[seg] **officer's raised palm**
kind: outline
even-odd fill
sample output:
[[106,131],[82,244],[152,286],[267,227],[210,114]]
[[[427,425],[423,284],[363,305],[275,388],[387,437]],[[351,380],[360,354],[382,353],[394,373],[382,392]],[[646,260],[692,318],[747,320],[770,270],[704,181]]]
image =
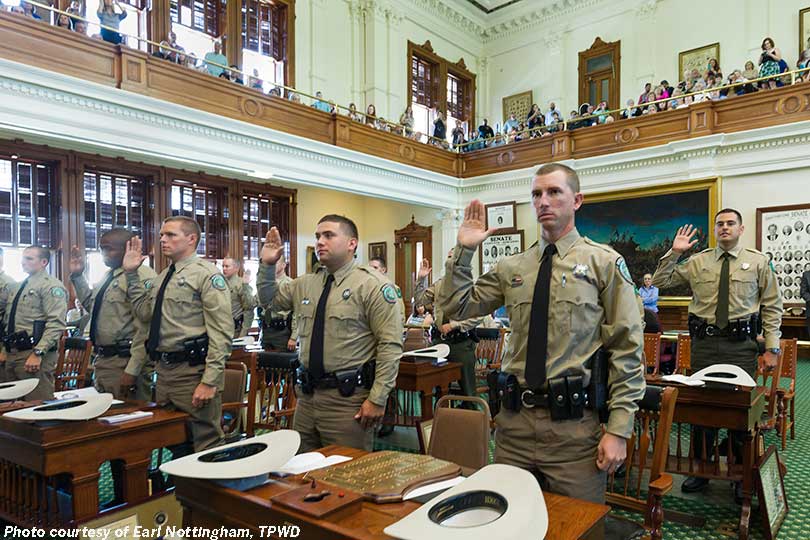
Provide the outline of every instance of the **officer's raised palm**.
[[278,231],[276,227],[272,227],[267,233],[265,239],[260,255],[261,262],[268,265],[272,265],[276,263],[283,254],[284,248]]
[[142,254],[142,244],[141,239],[137,236],[135,236],[126,243],[126,251],[123,259],[122,266],[123,270],[127,272],[132,272],[138,269],[146,258],[146,256]]
[[71,274],[83,274],[85,267],[85,259],[78,246],[74,245],[71,249],[70,255],[69,268]]
[[676,253],[682,253],[691,249],[694,245],[698,243],[699,239],[693,237],[698,233],[698,229],[694,227],[691,225],[686,225],[679,228],[673,242],[672,251]]
[[430,275],[431,270],[432,270],[429,262],[427,258],[424,258],[421,262],[420,267],[418,271],[418,279],[422,279]]
[[465,209],[464,219],[459,229],[457,240],[459,244],[470,249],[475,249],[496,230],[494,229],[486,229],[485,208],[482,202],[476,199],[471,202]]

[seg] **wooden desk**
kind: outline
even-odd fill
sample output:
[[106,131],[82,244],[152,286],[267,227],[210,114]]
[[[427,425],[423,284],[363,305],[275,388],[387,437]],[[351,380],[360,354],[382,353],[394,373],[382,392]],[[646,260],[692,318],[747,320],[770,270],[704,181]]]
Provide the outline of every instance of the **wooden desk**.
[[395,387],[396,390],[415,392],[421,406],[421,415],[417,417],[411,400],[407,399],[405,403],[397,403],[394,425],[415,426],[418,420],[430,420],[433,416],[433,397],[437,399],[443,395],[449,393],[450,383],[461,379],[461,364],[456,362],[448,362],[444,365],[438,367],[429,362],[415,362],[401,361]]
[[[693,387],[672,383],[679,391],[673,418],[673,432],[677,435],[676,454],[668,456],[667,471],[689,476],[742,482],[743,492],[743,501],[739,525],[739,538],[743,540],[748,538],[752,494],[754,485],[754,466],[757,456],[756,442],[758,430],[758,424],[766,405],[765,390],[762,386],[750,390],[722,385],[710,387]],[[714,463],[693,458],[690,445],[686,447],[687,456],[683,456],[682,435],[682,424],[688,424],[746,432],[742,444],[742,463],[730,465],[721,461],[715,452]],[[647,383],[660,386],[668,385],[657,376],[647,376]],[[687,425],[685,433],[689,434],[690,429]]]
[[[211,482],[176,477],[176,496],[184,508],[184,526],[250,528],[255,538],[259,538],[259,527],[271,525],[296,525],[302,528],[299,538],[310,540],[336,540],[341,539],[364,540],[378,540],[391,538],[383,533],[383,529],[418,508],[420,504],[413,502],[378,504],[363,501],[360,511],[346,515],[329,516],[324,520],[316,520],[270,502],[270,498],[302,485],[295,480],[272,482],[246,492],[240,492],[221,487]],[[574,540],[603,538],[603,521],[610,509],[606,506],[570,498],[550,493],[544,493],[550,524],[545,540]],[[331,446],[319,451],[326,455],[337,454],[359,457],[367,453],[361,450]]]
[[[114,425],[104,424],[96,420],[76,422],[32,423],[0,417],[0,518],[21,526],[38,526],[47,528],[66,527],[99,515],[99,467],[107,460],[119,460],[123,462],[122,494],[124,503],[131,504],[145,500],[149,495],[147,474],[153,449],[181,443],[186,440],[186,414],[140,404],[127,404],[109,409],[109,415],[149,408],[154,413],[151,418]],[[59,494],[63,490],[69,495],[69,499]]]

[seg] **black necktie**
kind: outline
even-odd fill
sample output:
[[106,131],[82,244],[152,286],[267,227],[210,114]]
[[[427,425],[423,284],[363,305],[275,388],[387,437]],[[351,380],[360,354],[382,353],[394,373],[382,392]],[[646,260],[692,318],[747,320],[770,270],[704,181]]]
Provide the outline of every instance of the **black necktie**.
[[25,289],[30,278],[30,277],[24,280],[20,286],[17,292],[13,301],[11,309],[9,314],[8,325],[8,335],[15,333],[15,320],[16,312],[19,300]]
[[98,291],[95,298],[91,317],[90,334],[89,332],[90,341],[95,345],[97,345],[96,339],[100,312],[105,292],[112,282],[114,278],[115,269],[111,269],[107,278]]
[[721,269],[719,284],[719,292],[715,315],[715,325],[722,329],[726,328],[728,324],[729,310],[729,292],[730,270],[730,253],[724,252],[721,257],[723,258]]
[[326,304],[334,279],[334,275],[330,274],[327,277],[326,282],[318,303],[315,315],[312,336],[310,341],[309,362],[309,370],[312,377],[316,381],[322,378],[324,374],[324,333]]
[[162,305],[165,293],[165,290],[175,271],[175,265],[171,264],[165,278],[158,291],[153,308],[153,315],[150,324],[150,330],[146,348],[148,353],[154,353],[157,349],[160,338],[160,328],[162,317]]
[[552,274],[552,257],[557,251],[555,244],[549,244],[544,251],[535,286],[532,303],[527,349],[525,373],[526,383],[530,389],[539,389],[544,385],[546,378],[546,367],[548,336],[548,318],[551,278]]

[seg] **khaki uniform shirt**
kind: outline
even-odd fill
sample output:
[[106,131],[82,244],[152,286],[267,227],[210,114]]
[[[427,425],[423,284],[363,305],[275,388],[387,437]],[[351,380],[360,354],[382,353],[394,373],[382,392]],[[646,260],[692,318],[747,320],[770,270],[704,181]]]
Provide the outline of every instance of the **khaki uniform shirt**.
[[[146,360],[145,343],[148,332],[148,324],[135,316],[134,308],[127,295],[127,279],[122,268],[109,270],[100,283],[91,290],[84,275],[71,275],[70,278],[80,302],[89,314],[93,313],[97,293],[110,274],[115,276],[105,291],[100,309],[96,332],[97,346],[111,346],[122,340],[132,340],[131,356],[125,372],[136,377]],[[154,280],[157,274],[149,266],[141,265],[137,271],[138,278],[146,291],[154,286]]]
[[[183,341],[207,334],[209,339],[209,344],[205,367],[201,382],[223,390],[225,361],[230,357],[234,326],[231,311],[231,299],[225,278],[213,264],[199,258],[194,254],[174,264],[175,272],[165,290],[164,294],[158,351],[163,352],[183,351]],[[156,296],[169,270],[168,266],[155,279],[152,287],[147,289],[137,272],[126,272],[128,298],[134,307],[136,316],[148,325],[151,320]]]
[[238,337],[246,336],[253,322],[253,313],[256,306],[250,288],[237,273],[226,280],[230,293],[232,317],[235,321],[243,316],[243,323]]
[[[324,328],[324,371],[328,372],[355,367],[376,359],[375,380],[368,399],[377,406],[384,406],[396,380],[400,357],[403,351],[403,325],[399,307],[397,290],[386,277],[372,268],[350,262],[334,273],[334,281],[327,301]],[[300,340],[300,361],[305,368],[309,366],[310,342],[317,306],[326,281],[327,271],[323,266],[314,273],[305,275],[279,285],[275,278],[275,267],[261,264],[257,276],[257,285],[260,302],[274,311],[292,310],[298,321],[298,333]]]
[[[278,311],[273,309],[272,305],[267,307],[263,306],[265,313],[268,313],[270,318],[274,320],[282,319],[286,319],[292,310],[284,310]],[[298,340],[297,317],[294,313],[291,319],[291,335],[290,339]],[[284,274],[279,278],[276,279],[278,287],[289,286],[284,283],[292,283],[293,279],[286,274]]]
[[[591,377],[586,362],[598,348],[604,347],[609,354],[609,403],[610,415],[607,432],[626,438],[631,435],[638,400],[644,396],[645,382],[642,366],[643,330],[633,285],[623,257],[609,247],[580,236],[574,229],[555,243],[558,253],[553,257],[549,307],[547,360],[546,365],[547,379],[574,373],[582,373],[587,385]],[[437,298],[448,316],[464,318],[490,313],[505,304],[510,319],[512,332],[502,366],[503,371],[515,374],[523,386],[533,296],[541,259],[547,243],[542,240],[524,252],[499,261],[494,268],[473,283],[471,264],[474,251],[457,245],[453,256],[446,264],[446,273]]]
[[[15,332],[26,330],[33,337],[34,321],[45,321],[44,333],[38,342],[33,344],[33,348],[45,351],[55,350],[66,328],[67,296],[66,288],[61,281],[42,270],[30,276],[27,282],[26,287],[19,299],[15,316]],[[5,313],[4,326],[8,332],[9,318],[15,296],[23,282],[7,285],[5,293],[0,295],[0,311]]]
[[[3,271],[0,270],[0,296],[8,295],[8,287],[14,284],[14,280]],[[10,304],[6,307],[4,302],[2,305],[2,309],[0,309],[0,324],[5,324],[5,316],[7,309],[10,309]]]
[[[761,313],[764,339],[766,348],[779,348],[780,330],[782,311],[782,300],[776,277],[765,254],[753,249],[737,246],[729,252],[729,321],[750,317],[752,314]],[[719,292],[719,282],[722,265],[723,250],[718,246],[693,255],[683,262],[677,263],[680,255],[671,250],[661,258],[653,278],[653,285],[662,288],[689,284],[693,292],[688,312],[705,320],[710,324],[714,324]]]
[[424,304],[427,310],[433,312],[434,323],[437,328],[441,328],[442,324],[449,323],[452,329],[466,332],[479,326],[485,317],[475,317],[459,321],[456,320],[446,319],[442,307],[436,300],[436,292],[441,288],[442,277],[428,287],[428,277],[417,280],[414,292],[414,303],[420,304]]

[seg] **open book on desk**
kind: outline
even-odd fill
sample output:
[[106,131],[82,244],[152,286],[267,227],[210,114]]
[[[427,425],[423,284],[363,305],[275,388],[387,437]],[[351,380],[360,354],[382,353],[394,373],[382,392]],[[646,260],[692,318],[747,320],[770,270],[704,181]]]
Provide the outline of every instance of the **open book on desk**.
[[301,454],[295,456],[291,459],[277,471],[273,471],[272,475],[283,476],[300,474],[314,470],[324,468],[351,460],[353,458],[347,456],[337,455],[325,456],[319,452],[310,452]]

